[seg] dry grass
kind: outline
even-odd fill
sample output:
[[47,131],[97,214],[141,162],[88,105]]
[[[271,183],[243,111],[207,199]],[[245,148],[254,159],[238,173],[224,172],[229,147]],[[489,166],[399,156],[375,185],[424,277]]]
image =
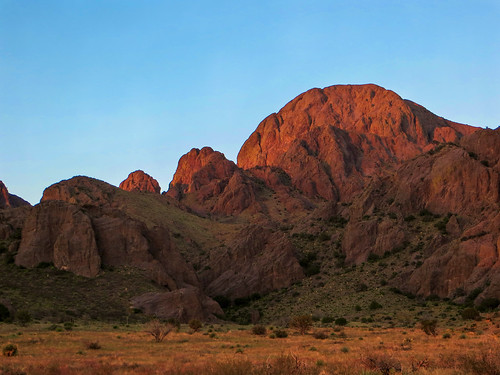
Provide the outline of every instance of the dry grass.
[[[328,339],[318,340],[311,334],[299,335],[292,331],[288,338],[276,339],[252,334],[250,329],[243,330],[237,326],[215,326],[210,333],[206,331],[192,334],[187,326],[179,332],[173,332],[161,343],[154,342],[142,325],[114,329],[109,326],[96,326],[78,327],[72,331],[60,332],[48,331],[47,326],[39,325],[23,328],[11,325],[0,325],[0,343],[2,347],[10,343],[17,345],[19,352],[16,357],[0,357],[0,374],[186,374],[390,374],[394,373],[415,374],[500,374],[500,330],[490,322],[483,322],[481,328],[484,333],[465,332],[466,338],[462,337],[462,331],[453,332],[450,339],[425,335],[420,329],[403,330],[399,328],[387,329],[345,328],[343,337],[331,333]],[[99,342],[100,350],[88,350],[88,342]]]

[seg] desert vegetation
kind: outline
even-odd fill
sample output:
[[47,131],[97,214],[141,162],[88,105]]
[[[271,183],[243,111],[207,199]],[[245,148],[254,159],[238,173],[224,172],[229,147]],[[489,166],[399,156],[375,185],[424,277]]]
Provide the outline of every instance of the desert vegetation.
[[3,350],[0,360],[0,374],[165,374],[418,374],[500,374],[499,315],[492,313],[478,321],[463,320],[461,325],[453,328],[439,327],[440,335],[429,335],[419,328],[378,328],[370,325],[322,327],[316,322],[305,335],[301,327],[281,327],[266,325],[242,326],[231,324],[207,324],[195,335],[188,324],[180,326],[178,330],[171,324],[155,320],[146,324],[118,325],[79,322],[70,330],[54,330],[50,324],[34,323],[24,327],[14,324],[0,324],[0,343]]

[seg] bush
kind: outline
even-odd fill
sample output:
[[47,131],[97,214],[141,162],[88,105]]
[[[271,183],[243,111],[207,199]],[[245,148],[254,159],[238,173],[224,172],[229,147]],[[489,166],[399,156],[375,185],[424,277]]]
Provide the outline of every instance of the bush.
[[372,354],[374,355],[369,355],[362,359],[362,362],[368,369],[377,371],[379,373],[386,375],[393,373],[397,373],[401,371],[401,363],[397,360],[391,356],[387,354]]
[[254,325],[252,329],[252,333],[256,335],[265,335],[267,331],[266,327],[262,325]]
[[290,320],[289,327],[297,329],[303,336],[312,326],[312,317],[309,315],[301,315],[299,316],[295,316]]
[[18,349],[16,345],[12,344],[6,344],[8,345],[4,346],[3,351],[2,349],[3,356],[10,357],[16,356],[18,353]]
[[364,283],[360,283],[356,288],[356,292],[361,292],[366,291],[368,290],[368,286]]
[[369,308],[371,310],[373,310],[382,308],[382,305],[376,301],[374,300],[370,303]]
[[288,334],[286,330],[275,330],[274,333],[277,339],[278,338],[284,338],[288,337]]
[[10,312],[7,307],[0,303],[0,322],[5,320],[9,318],[10,316]]
[[449,333],[444,333],[442,336],[443,339],[449,339],[451,338],[451,334]]
[[325,331],[316,331],[313,333],[313,337],[316,339],[320,339],[323,340],[328,338],[329,336],[327,332]]
[[195,332],[198,332],[203,326],[202,322],[200,320],[196,319],[191,319],[188,324],[191,329]]
[[461,315],[464,320],[478,320],[480,317],[479,311],[472,307],[470,308],[464,308],[466,309],[462,310]]
[[175,326],[173,324],[169,323],[162,323],[157,319],[152,321],[147,325],[146,332],[152,335],[156,343],[157,342],[162,342],[167,335],[173,330]]
[[322,232],[318,237],[319,241],[323,241],[322,242],[330,240],[331,236],[326,232]]
[[346,323],[348,323],[346,319],[342,317],[335,319],[335,324],[339,326],[344,326],[348,324]]
[[484,312],[490,311],[495,309],[500,305],[500,301],[498,298],[490,297],[491,298],[486,298],[480,303],[478,307],[479,311]]
[[31,314],[27,311],[21,310],[16,315],[16,319],[19,323],[21,326],[25,326],[29,324],[32,320],[32,318]]
[[324,324],[328,324],[334,322],[334,318],[330,316],[326,316],[322,318],[321,321]]
[[95,342],[89,342],[85,344],[86,348],[90,350],[97,350],[101,349],[101,345],[97,341]]
[[231,303],[230,299],[224,296],[215,296],[213,299],[219,304],[222,309],[229,307],[231,304]]
[[428,335],[436,336],[437,334],[437,321],[435,320],[424,320],[420,321],[420,326],[424,333],[425,333]]

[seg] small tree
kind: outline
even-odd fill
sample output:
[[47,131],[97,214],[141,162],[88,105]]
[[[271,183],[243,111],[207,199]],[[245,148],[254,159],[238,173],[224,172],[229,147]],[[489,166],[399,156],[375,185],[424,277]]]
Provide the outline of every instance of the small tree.
[[147,327],[146,332],[152,335],[156,343],[157,342],[162,342],[165,337],[172,331],[174,327],[172,324],[168,323],[163,323],[161,322],[157,319],[154,320],[148,323]]
[[189,326],[193,331],[194,332],[198,332],[203,326],[202,322],[200,320],[196,319],[193,319],[188,322]]
[[296,329],[303,335],[312,327],[312,322],[313,324],[312,317],[309,315],[299,315],[301,316],[296,316],[292,317],[290,321],[289,326]]
[[428,335],[436,336],[437,334],[437,321],[435,320],[421,320],[420,323],[421,329]]

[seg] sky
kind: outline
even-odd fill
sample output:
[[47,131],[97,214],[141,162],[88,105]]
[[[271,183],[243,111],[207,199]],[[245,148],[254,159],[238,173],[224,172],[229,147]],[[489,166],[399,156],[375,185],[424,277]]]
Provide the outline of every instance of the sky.
[[181,156],[194,147],[210,146],[234,162],[241,146],[262,120],[307,89],[338,84],[375,83],[424,106],[436,114],[454,121],[484,127],[496,128],[500,122],[500,1],[496,0],[365,0],[250,1],[60,0],[0,0],[0,178],[11,192],[34,204],[38,203],[45,187],[76,175],[86,175],[117,185],[132,171],[141,169],[158,180],[163,190],[167,190]]

